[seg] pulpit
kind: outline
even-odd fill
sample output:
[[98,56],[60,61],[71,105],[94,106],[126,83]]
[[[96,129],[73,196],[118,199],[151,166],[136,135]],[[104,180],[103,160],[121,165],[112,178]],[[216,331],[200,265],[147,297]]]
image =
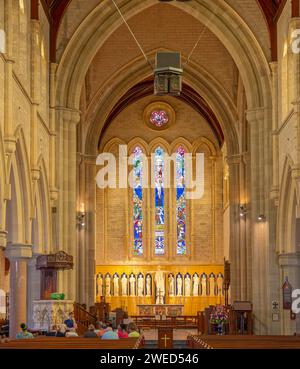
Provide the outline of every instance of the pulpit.
[[42,331],[47,331],[54,325],[58,325],[63,324],[68,317],[69,313],[74,310],[74,302],[69,300],[34,300],[33,303],[33,319],[34,325],[32,329]]
[[158,348],[161,349],[173,349],[173,329],[169,328],[159,328],[158,331]]
[[57,284],[57,274],[59,270],[66,270],[73,269],[73,256],[67,254],[63,251],[59,251],[57,254],[42,255],[37,258],[37,263],[36,268],[41,271],[41,300],[51,300],[51,294],[57,292],[58,285]]
[[73,268],[73,257],[62,251],[55,254],[42,255],[37,258],[37,263],[36,268],[41,271],[41,281],[40,300],[33,301],[33,329],[38,330],[48,330],[53,325],[62,324],[67,318],[70,312],[73,312],[74,308],[74,301],[64,300],[57,300],[51,299],[51,295],[57,292],[58,287],[57,280],[57,274],[59,270],[67,270]]

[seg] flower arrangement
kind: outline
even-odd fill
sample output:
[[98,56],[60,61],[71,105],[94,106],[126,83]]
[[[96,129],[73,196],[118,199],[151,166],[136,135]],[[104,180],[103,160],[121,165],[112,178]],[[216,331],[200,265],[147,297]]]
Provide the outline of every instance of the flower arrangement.
[[229,322],[229,311],[227,307],[223,305],[218,305],[214,307],[213,307],[212,311],[210,315],[210,323],[219,325],[221,324],[225,324]]

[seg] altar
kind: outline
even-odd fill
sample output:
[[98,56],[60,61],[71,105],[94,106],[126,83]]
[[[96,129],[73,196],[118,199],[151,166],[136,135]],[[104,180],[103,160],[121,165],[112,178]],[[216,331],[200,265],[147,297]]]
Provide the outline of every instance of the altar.
[[169,316],[181,316],[183,315],[184,305],[180,304],[143,304],[141,305],[137,305],[140,317],[141,316],[154,316],[159,315],[164,316],[162,315]]

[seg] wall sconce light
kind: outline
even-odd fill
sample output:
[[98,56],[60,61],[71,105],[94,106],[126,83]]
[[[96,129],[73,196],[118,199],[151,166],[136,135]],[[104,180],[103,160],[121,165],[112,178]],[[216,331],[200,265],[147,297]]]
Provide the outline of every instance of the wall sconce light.
[[77,213],[77,218],[76,216],[77,222],[77,226],[80,228],[84,228],[86,224],[85,217],[86,219],[86,213],[81,211]]
[[266,216],[262,214],[260,214],[257,219],[259,223],[260,222],[266,222]]
[[245,217],[248,211],[246,207],[246,205],[240,205],[240,216],[241,218]]

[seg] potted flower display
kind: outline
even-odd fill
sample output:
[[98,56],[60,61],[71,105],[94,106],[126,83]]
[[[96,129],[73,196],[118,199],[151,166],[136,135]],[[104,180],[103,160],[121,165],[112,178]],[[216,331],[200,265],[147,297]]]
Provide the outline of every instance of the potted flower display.
[[227,324],[229,321],[229,311],[227,307],[223,305],[218,305],[214,307],[213,307],[212,311],[210,315],[210,323],[217,326],[217,331],[219,335],[222,335],[224,330],[224,324]]

